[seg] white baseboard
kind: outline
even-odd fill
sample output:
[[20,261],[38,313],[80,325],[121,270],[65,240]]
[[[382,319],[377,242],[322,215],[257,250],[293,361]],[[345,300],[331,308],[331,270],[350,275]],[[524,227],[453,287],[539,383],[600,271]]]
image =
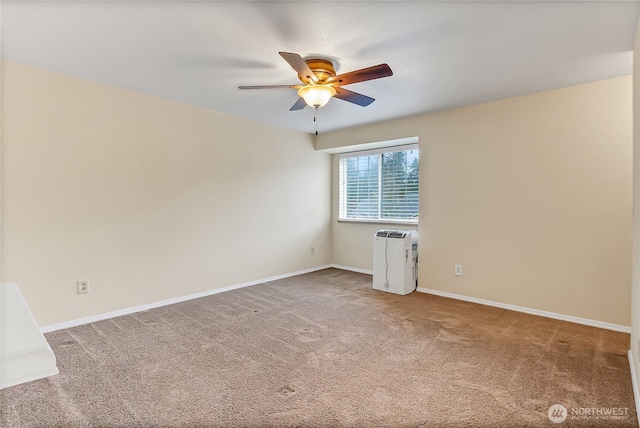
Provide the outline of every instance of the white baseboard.
[[625,333],[631,333],[630,327],[588,319],[567,315],[508,304],[451,293],[426,288],[418,287],[416,291],[469,302],[470,302],[514,311],[575,323]]
[[355,272],[364,274],[373,275],[373,270],[369,270],[358,268],[351,267],[340,265],[334,264],[330,264],[329,267],[338,269],[343,270]]
[[[503,303],[482,299],[436,290],[420,287],[416,290],[420,292],[485,305],[549,318],[566,321],[624,333],[631,333],[630,327],[567,315],[524,307],[510,304]],[[350,271],[366,274],[373,275],[373,271],[334,264],[331,264],[329,267]]]
[[636,375],[633,358],[633,354],[630,349],[628,352],[628,357],[631,375],[632,380],[632,384],[634,399],[636,410],[636,414],[638,421],[639,426],[640,424],[640,413],[637,411],[640,410],[640,404],[639,402],[640,396],[638,392],[638,385],[636,379]]
[[106,313],[64,322],[42,327],[39,328],[42,333],[46,333],[78,326],[117,317],[177,303],[195,299],[224,292],[286,278],[313,272],[333,267],[332,265],[324,265],[317,267],[308,269],[257,280],[215,289],[161,301],[118,310]]
[[[329,268],[333,268],[365,274],[373,275],[373,271],[334,264],[330,264],[262,279],[229,286],[147,304],[64,322],[42,327],[39,328],[42,333],[47,333],[129,314],[199,298],[241,288],[313,272]],[[631,333],[630,327],[608,323],[561,314],[492,301],[430,289],[418,287],[416,291],[424,293],[431,294],[514,311],[596,327],[626,333]]]

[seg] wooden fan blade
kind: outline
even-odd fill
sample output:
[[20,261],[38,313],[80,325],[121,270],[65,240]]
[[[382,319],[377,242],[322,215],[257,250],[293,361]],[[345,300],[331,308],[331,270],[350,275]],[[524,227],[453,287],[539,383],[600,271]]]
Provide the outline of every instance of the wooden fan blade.
[[281,88],[285,88],[298,89],[302,87],[301,85],[263,85],[259,86],[240,86],[237,88],[242,89],[268,89]]
[[306,85],[310,81],[316,83],[318,82],[318,78],[309,67],[302,57],[299,54],[286,52],[278,52],[292,67],[299,75]]
[[290,109],[290,111],[295,111],[304,109],[306,107],[306,103],[303,98],[299,98],[296,102]]
[[378,65],[358,70],[335,76],[327,79],[326,83],[335,86],[347,85],[369,80],[392,76],[393,72],[387,64],[380,64]]
[[337,86],[335,97],[340,99],[346,101],[365,107],[371,104],[376,99],[342,88]]

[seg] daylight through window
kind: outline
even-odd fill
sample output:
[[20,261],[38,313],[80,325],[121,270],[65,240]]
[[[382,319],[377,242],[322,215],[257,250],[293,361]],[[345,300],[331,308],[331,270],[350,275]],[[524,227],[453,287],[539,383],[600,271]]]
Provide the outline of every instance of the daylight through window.
[[359,152],[340,154],[340,219],[369,221],[382,220],[418,222],[418,212],[419,150],[417,144],[403,146]]

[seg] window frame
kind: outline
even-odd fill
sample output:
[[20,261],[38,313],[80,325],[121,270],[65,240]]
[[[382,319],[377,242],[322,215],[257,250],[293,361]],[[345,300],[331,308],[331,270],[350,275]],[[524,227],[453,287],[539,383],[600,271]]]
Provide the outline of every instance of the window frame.
[[[419,210],[417,220],[405,219],[381,218],[381,208],[384,202],[381,200],[382,176],[382,157],[384,154],[414,150],[418,150],[418,163],[419,161],[419,143],[413,143],[409,144],[397,145],[373,149],[339,153],[338,170],[338,222],[351,223],[394,224],[417,225],[419,222]],[[344,168],[344,159],[365,156],[372,156],[379,155],[378,168],[378,218],[352,218],[346,217],[347,194],[346,189],[346,178]],[[418,184],[418,206],[419,204],[419,186]]]

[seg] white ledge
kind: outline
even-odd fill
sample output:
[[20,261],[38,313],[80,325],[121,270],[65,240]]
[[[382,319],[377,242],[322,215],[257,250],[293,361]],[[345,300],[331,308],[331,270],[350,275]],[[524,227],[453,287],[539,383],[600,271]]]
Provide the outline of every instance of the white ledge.
[[58,374],[55,356],[46,339],[40,330],[17,286],[13,283],[2,284],[0,291],[0,343],[2,344],[0,352],[0,389],[31,381],[53,375]]

